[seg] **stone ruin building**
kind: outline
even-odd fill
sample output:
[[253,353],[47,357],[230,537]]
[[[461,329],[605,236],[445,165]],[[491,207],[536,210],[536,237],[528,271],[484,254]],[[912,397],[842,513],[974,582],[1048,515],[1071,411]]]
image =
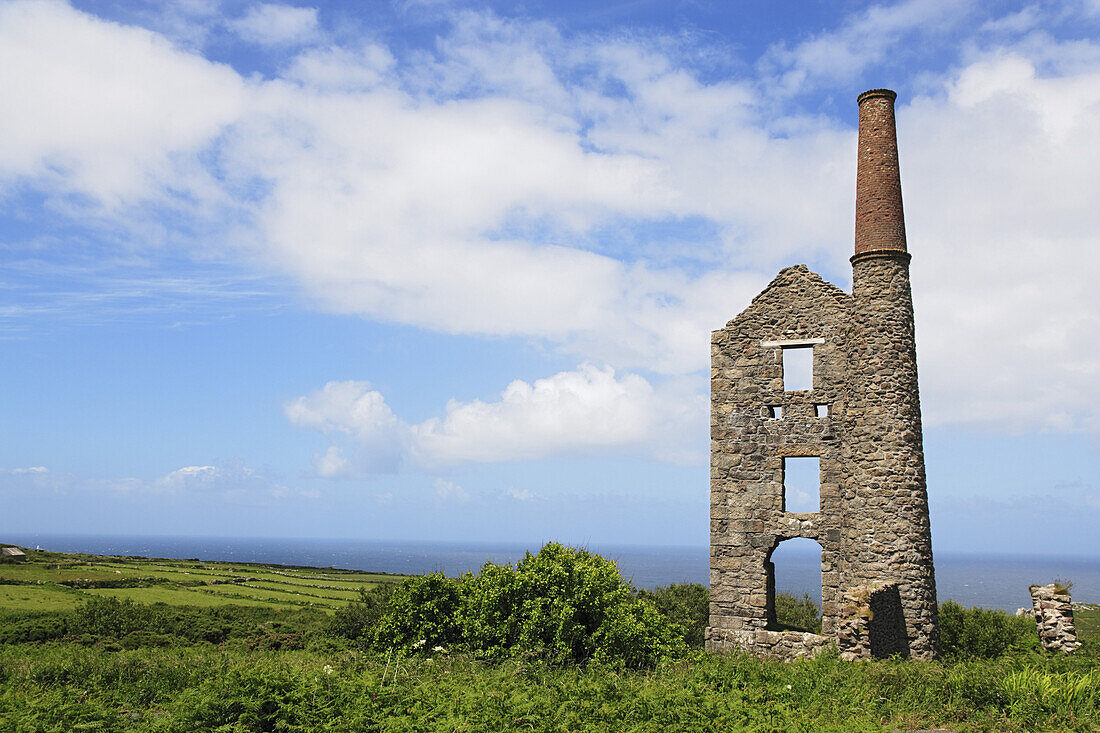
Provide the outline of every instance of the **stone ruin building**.
[[[705,643],[711,651],[742,649],[759,655],[782,657],[813,655],[834,639],[846,659],[900,654],[928,660],[938,653],[937,612],[915,351],[914,326],[894,116],[895,92],[877,88],[860,94],[853,292],[849,295],[801,265],[784,268],[746,310],[712,335],[711,540],[710,621]],[[823,635],[781,630],[776,618],[773,552],[783,540],[807,537],[821,545]],[[788,512],[784,472],[790,459],[816,457],[820,472],[818,512]],[[812,351],[812,388],[792,390],[785,382],[784,364]]]

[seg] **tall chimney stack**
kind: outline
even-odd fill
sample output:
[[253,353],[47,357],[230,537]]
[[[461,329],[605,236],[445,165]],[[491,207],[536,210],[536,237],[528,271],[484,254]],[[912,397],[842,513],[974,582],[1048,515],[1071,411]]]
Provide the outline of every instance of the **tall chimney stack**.
[[907,252],[906,243],[894,111],[895,92],[887,89],[873,89],[858,95],[859,117],[855,235],[855,257],[871,252]]

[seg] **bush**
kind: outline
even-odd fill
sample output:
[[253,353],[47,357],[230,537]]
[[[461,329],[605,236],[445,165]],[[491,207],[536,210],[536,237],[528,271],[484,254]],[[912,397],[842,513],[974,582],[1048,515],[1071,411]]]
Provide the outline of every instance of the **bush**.
[[1036,648],[1038,644],[1035,623],[1032,617],[1020,617],[1010,616],[1002,611],[979,608],[964,608],[954,601],[947,601],[939,606],[939,626],[941,651],[944,656],[957,659],[968,658],[990,659],[998,657],[1009,651]]
[[398,585],[394,583],[381,583],[370,589],[364,588],[359,589],[359,599],[335,611],[328,626],[329,634],[359,641],[368,641],[372,640],[379,624]]
[[700,648],[704,646],[705,629],[709,624],[709,589],[701,583],[684,583],[660,587],[653,590],[638,590],[635,596],[653,604],[656,609],[670,621],[679,625],[683,630],[683,640],[689,647]]
[[400,648],[411,649],[423,647],[449,646],[461,641],[462,635],[458,620],[459,611],[462,601],[462,589],[459,581],[447,577],[440,572],[422,576],[414,576],[406,579],[395,589],[387,604],[387,608],[377,627],[376,638],[378,645],[384,648]]
[[634,598],[613,562],[586,551],[549,543],[535,555],[528,553],[516,566],[487,563],[478,575],[468,573],[456,581],[439,574],[407,579],[395,590],[377,627],[376,642],[380,648],[425,649],[459,646],[483,656],[497,658],[519,653],[554,662],[616,661],[633,667],[650,665],[661,657],[687,652],[682,640],[683,630],[663,617],[649,600]]
[[0,616],[0,645],[50,641],[62,638],[67,634],[70,614],[54,612],[9,612]]
[[661,616],[650,602],[635,599],[612,561],[585,551],[548,542],[535,556],[528,552],[515,568],[487,564],[478,576],[466,575],[467,596],[463,624],[469,648],[492,655],[520,650],[554,662],[584,662],[591,659],[618,660],[632,667],[647,664],[682,646],[680,630]]
[[139,630],[152,630],[161,626],[155,610],[148,606],[136,603],[128,599],[123,600],[107,596],[93,596],[79,605],[76,609],[70,627],[72,632],[117,639]]
[[787,630],[810,632],[820,634],[822,629],[821,613],[815,601],[807,594],[798,597],[788,593],[778,592],[775,597],[776,616],[778,624],[782,629]]

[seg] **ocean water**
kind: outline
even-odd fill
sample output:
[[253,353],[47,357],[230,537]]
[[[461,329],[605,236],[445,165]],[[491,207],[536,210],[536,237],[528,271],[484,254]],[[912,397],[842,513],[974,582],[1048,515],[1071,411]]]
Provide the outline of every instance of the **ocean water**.
[[[463,543],[277,538],[171,537],[71,535],[4,533],[3,542],[65,552],[268,563],[342,568],[408,574],[442,571],[452,576],[479,569],[486,561],[516,563],[528,550],[537,551],[538,545],[491,543]],[[1057,578],[1072,581],[1074,600],[1100,603],[1100,558],[1023,557],[942,553],[935,556],[938,596],[941,602],[950,598],[965,606],[979,606],[1010,611],[1030,605],[1028,586]],[[708,549],[704,546],[688,547],[591,545],[586,548],[616,561],[621,573],[636,586],[646,588],[685,582],[708,583]],[[792,550],[776,557],[777,589],[820,599],[819,553]]]

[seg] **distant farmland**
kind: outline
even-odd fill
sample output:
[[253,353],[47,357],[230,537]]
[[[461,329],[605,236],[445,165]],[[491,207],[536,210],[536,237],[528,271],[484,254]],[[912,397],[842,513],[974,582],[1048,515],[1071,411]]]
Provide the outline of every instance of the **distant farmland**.
[[309,608],[332,611],[356,599],[361,589],[369,589],[381,583],[400,582],[404,576],[327,568],[323,569],[262,564],[131,557],[115,557],[35,551],[28,551],[28,561],[16,564],[0,564],[0,609],[46,611],[71,609],[88,596],[111,596],[147,603],[198,606],[245,605],[278,608]]

